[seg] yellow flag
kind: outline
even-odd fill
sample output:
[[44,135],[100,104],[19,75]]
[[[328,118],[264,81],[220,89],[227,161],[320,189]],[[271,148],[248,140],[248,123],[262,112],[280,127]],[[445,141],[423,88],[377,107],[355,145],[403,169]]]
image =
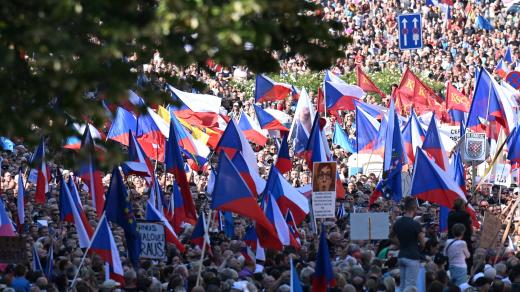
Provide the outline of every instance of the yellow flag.
[[[210,136],[198,128],[189,124],[189,123],[182,119],[178,117],[177,118],[178,120],[181,124],[183,126],[187,129],[194,139],[195,139],[204,144],[207,144],[209,137]],[[170,124],[170,112],[165,108],[161,106],[159,106],[157,112],[159,116],[169,124]]]

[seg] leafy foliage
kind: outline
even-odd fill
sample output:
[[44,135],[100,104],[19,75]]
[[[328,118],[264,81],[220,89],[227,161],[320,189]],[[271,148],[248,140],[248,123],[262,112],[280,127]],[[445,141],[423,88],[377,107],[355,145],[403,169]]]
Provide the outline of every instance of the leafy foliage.
[[[306,57],[311,68],[318,70],[329,67],[336,58],[340,57],[347,40],[331,32],[340,28],[338,23],[321,20],[316,14],[317,7],[305,0],[232,0],[228,1],[176,0],[115,0],[111,1],[99,0],[80,1],[68,0],[41,0],[37,1],[7,1],[0,10],[0,81],[0,94],[3,104],[0,120],[0,135],[23,138],[27,144],[36,144],[40,135],[46,134],[57,147],[72,131],[66,124],[71,121],[83,121],[87,119],[100,127],[109,119],[98,98],[103,98],[109,103],[116,103],[126,98],[126,90],[135,86],[143,64],[149,62],[155,50],[159,50],[164,60],[179,66],[194,64],[203,67],[209,57],[223,65],[245,65],[255,72],[276,72],[279,68],[278,55],[290,56],[300,54]],[[138,93],[148,100],[166,98],[155,88],[144,88]],[[179,78],[166,71],[159,79],[175,83]]]

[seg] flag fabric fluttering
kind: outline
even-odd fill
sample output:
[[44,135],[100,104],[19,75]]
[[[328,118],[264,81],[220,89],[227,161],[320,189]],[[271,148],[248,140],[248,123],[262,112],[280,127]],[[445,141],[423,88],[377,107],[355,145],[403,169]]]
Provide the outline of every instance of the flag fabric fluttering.
[[339,110],[355,110],[355,101],[360,100],[364,97],[366,93],[359,86],[355,85],[349,85],[345,83],[325,81],[324,85],[325,101],[327,111],[335,112]]
[[150,185],[154,172],[154,167],[152,163],[131,131],[128,132],[129,141],[128,148],[128,152],[129,160],[122,163],[121,167],[125,175],[133,174],[145,178],[149,185]]
[[281,122],[272,115],[265,110],[259,106],[255,104],[253,104],[256,116],[257,119],[261,129],[268,130],[277,130],[285,132],[289,131]]
[[124,231],[129,258],[134,266],[138,267],[141,243],[140,236],[137,231],[137,225],[136,220],[130,200],[120,172],[117,166],[113,168],[110,184],[106,194],[105,215],[107,220],[120,226]]
[[238,126],[247,139],[252,142],[261,146],[265,146],[267,141],[267,137],[263,133],[259,126],[243,111],[240,113],[240,118],[238,122]]
[[30,160],[30,164],[35,166],[37,173],[37,179],[35,197],[35,203],[40,204],[44,204],[46,200],[46,195],[49,191],[49,183],[51,180],[51,173],[46,161],[45,157],[46,153],[45,139],[46,138],[42,137],[37,149],[33,154]]
[[345,210],[344,202],[341,202],[336,213],[336,218],[339,220],[344,218],[348,216],[348,214]]
[[85,159],[80,166],[79,175],[88,187],[88,191],[92,200],[92,204],[96,211],[98,219],[102,215],[105,200],[104,195],[104,187],[102,181],[102,173],[98,168],[95,153],[95,143],[90,131],[90,127],[85,127],[85,130],[81,142],[80,152],[82,152]]
[[408,114],[412,107],[420,114],[430,111],[437,110],[436,106],[436,102],[441,100],[430,87],[424,84],[408,67],[403,75],[399,86],[396,91],[396,108],[399,112]]
[[389,110],[387,126],[384,133],[384,140],[385,146],[384,153],[383,180],[379,182],[370,198],[370,204],[374,203],[377,198],[382,195],[388,199],[392,199],[397,202],[401,200],[402,196],[402,185],[401,174],[403,166],[406,162],[406,154],[404,150],[403,141],[399,125],[398,117],[392,99]]
[[357,66],[356,67],[356,78],[357,84],[360,88],[366,92],[369,92],[378,94],[381,98],[385,98],[386,96],[373,82],[363,71],[359,65]]
[[446,109],[450,118],[451,122],[458,123],[465,121],[467,117],[467,113],[469,113],[471,102],[467,96],[463,94],[459,91],[449,82],[446,87]]
[[414,110],[412,108],[411,114],[402,132],[404,145],[404,148],[407,154],[408,159],[410,164],[413,164],[415,157],[415,151],[416,147],[421,147],[423,142],[425,138],[425,133],[422,127],[420,122],[417,117]]
[[505,61],[501,58],[498,62],[495,69],[496,73],[503,79],[505,79],[508,73],[509,73],[509,69],[507,64],[505,64]]
[[508,151],[507,158],[507,159],[511,161],[511,163],[515,163],[520,164],[520,129],[518,125],[509,136],[507,140]]
[[108,224],[107,218],[103,215],[102,215],[93,236],[92,240],[88,249],[89,253],[93,253],[99,255],[104,262],[109,264],[109,274],[110,278],[122,284],[124,283],[124,273],[120,257],[118,248],[116,244],[111,230]]
[[280,209],[272,195],[267,195],[262,197],[262,205],[266,217],[272,225],[276,231],[277,235],[276,240],[273,238],[272,242],[276,242],[276,248],[273,246],[270,248],[281,251],[283,248],[283,246],[289,246],[291,242],[289,229]]
[[54,273],[54,245],[52,241],[49,247],[47,257],[44,274],[48,280],[52,281]]
[[273,81],[273,80],[263,74],[258,74],[260,75],[256,75],[255,88],[255,102],[260,103],[258,102],[271,101],[282,100],[286,98],[292,91],[292,86],[288,84]]
[[172,98],[172,102],[169,107],[170,111],[175,113],[175,116],[184,120],[191,125],[211,128],[218,127],[219,111],[222,99],[216,96],[205,94],[199,94],[181,91],[168,84],[165,87],[166,92],[169,93]]
[[66,182],[64,177],[62,176],[60,180],[59,206],[60,218],[63,221],[68,222],[74,224],[78,237],[79,246],[82,248],[87,248],[90,243],[90,240],[93,234],[93,230],[82,207],[74,200],[71,192]]
[[[17,201],[17,205],[18,225],[19,223],[22,227],[25,223],[25,190],[24,186],[22,169],[20,167],[18,175],[18,192]],[[20,226],[19,230],[24,230]]]
[[293,167],[292,160],[290,156],[289,155],[289,148],[287,139],[287,135],[284,135],[284,136],[281,141],[278,151],[277,158],[275,165],[275,166],[280,172],[280,173],[284,174],[290,171]]
[[304,87],[300,94],[296,107],[293,120],[290,129],[288,139],[289,144],[294,147],[294,153],[299,154],[304,151],[308,141],[315,115],[315,110],[310,98],[307,93]]
[[276,231],[273,226],[266,217],[253,195],[250,189],[240,175],[237,169],[229,159],[226,153],[221,152],[219,156],[218,170],[212,195],[212,204],[211,208],[216,210],[229,211],[238,214],[256,221],[256,229],[261,245],[266,248],[270,248],[279,249],[279,242]]
[[290,267],[291,271],[290,282],[290,292],[303,292],[303,291],[298,274],[294,266],[293,262],[293,258],[291,256],[290,261]]
[[165,149],[165,167],[167,172],[174,174],[176,180],[180,188],[183,201],[186,221],[191,224],[195,224],[197,218],[195,206],[191,193],[189,184],[184,169],[184,161],[179,146],[175,132],[175,127],[171,121],[170,126],[170,132]]
[[319,242],[319,246],[314,274],[312,276],[312,291],[326,291],[330,288],[335,286],[336,282],[331,262],[331,258],[327,241],[326,232],[325,226],[322,225],[322,230],[320,236]]
[[514,62],[512,54],[511,47],[509,46],[508,45],[505,53],[504,56],[504,62],[505,60],[508,64],[512,64]]
[[340,126],[338,122],[336,121],[335,123],[333,137],[332,143],[336,145],[338,145],[343,149],[349,153],[353,153],[356,152],[356,148],[355,141],[352,141],[345,132]]
[[15,236],[16,234],[15,229],[12,222],[7,213],[7,210],[4,201],[0,197],[0,236]]
[[479,14],[475,20],[475,24],[476,28],[486,30],[494,30],[494,28],[492,24],[487,19],[480,15]]
[[206,222],[206,216],[202,211],[199,215],[198,220],[195,226],[191,235],[190,241],[201,249],[203,249],[205,244],[206,245],[206,249],[209,254],[211,254],[211,246],[210,239],[208,231],[208,226]]
[[36,244],[33,244],[32,253],[32,270],[36,272],[39,271],[43,271],[43,267],[39,256],[39,252],[37,249],[37,248]]
[[179,239],[175,231],[169,222],[164,215],[159,212],[151,203],[148,199],[147,203],[146,212],[145,216],[147,221],[161,222],[164,226],[166,243],[167,242],[176,246],[181,253],[185,253],[185,248]]
[[375,145],[377,141],[380,124],[377,120],[368,114],[359,106],[356,110],[356,121],[355,119],[356,127],[356,153],[371,153],[374,149]]
[[449,168],[449,163],[448,159],[447,154],[440,139],[437,125],[435,115],[433,115],[426,133],[424,141],[422,145],[422,149],[431,157],[432,157],[437,165],[447,172],[451,172]]

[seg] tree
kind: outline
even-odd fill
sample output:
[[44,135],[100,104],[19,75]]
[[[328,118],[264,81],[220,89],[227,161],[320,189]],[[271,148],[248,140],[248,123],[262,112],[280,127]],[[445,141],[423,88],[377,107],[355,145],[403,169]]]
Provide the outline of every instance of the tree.
[[[48,135],[55,146],[73,132],[66,122],[89,120],[99,127],[109,120],[99,98],[115,104],[126,98],[126,90],[134,87],[143,64],[150,60],[155,50],[159,50],[164,59],[179,65],[195,64],[204,67],[209,57],[223,65],[244,65],[256,72],[272,72],[278,69],[278,56],[305,55],[310,67],[317,70],[329,67],[335,59],[344,56],[342,50],[348,40],[334,32],[341,29],[340,23],[321,20],[319,7],[304,0],[216,0],[212,1],[194,0],[163,0],[159,1],[145,0],[94,0],[84,1],[62,0],[41,0],[37,1],[7,1],[0,10],[0,90],[3,105],[0,117],[0,134],[12,137],[22,137],[27,144],[35,144],[41,135]],[[148,100],[162,96],[155,87],[139,91]],[[167,81],[176,83],[175,77],[164,76]],[[127,58],[135,55],[138,59]]]

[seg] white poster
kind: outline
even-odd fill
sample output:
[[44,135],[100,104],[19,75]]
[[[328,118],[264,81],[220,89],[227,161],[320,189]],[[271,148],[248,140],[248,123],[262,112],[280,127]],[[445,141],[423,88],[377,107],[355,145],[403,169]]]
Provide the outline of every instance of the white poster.
[[382,213],[350,213],[350,225],[351,229],[350,234],[350,240],[366,240],[371,239],[373,240],[388,239],[389,231],[389,217],[388,213],[380,212]]
[[336,195],[335,191],[333,192],[312,192],[312,206],[315,219],[326,218],[335,218],[335,201]]
[[164,226],[162,223],[150,222],[137,222],[137,230],[140,235],[141,239],[141,249],[140,258],[148,259],[165,260],[166,258],[166,252],[165,235]]
[[508,187],[511,185],[511,165],[509,164],[496,164],[494,168],[494,172],[491,176],[495,178],[492,181],[494,184],[503,186]]

